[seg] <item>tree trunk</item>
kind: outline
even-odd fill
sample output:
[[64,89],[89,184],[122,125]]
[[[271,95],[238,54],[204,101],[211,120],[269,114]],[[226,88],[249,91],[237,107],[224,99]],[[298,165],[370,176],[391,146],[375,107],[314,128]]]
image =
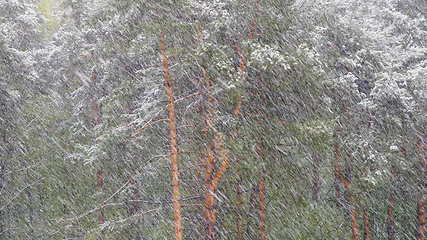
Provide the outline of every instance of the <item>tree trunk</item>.
[[355,209],[353,207],[350,211],[351,216],[351,220],[352,236],[352,240],[359,240],[359,231],[357,221],[357,214]]
[[371,240],[372,238],[370,229],[369,218],[368,211],[366,210],[365,209],[363,217],[364,227],[364,240]]
[[[100,169],[98,169],[96,174],[97,178],[97,189],[98,193],[102,193],[104,184],[104,175],[102,170]],[[105,220],[104,212],[102,206],[98,211],[98,223],[100,224],[104,224]]]
[[165,83],[164,85],[168,102],[167,108],[168,114],[168,122],[170,142],[171,175],[172,179],[172,189],[173,211],[174,215],[175,237],[176,240],[182,240],[182,234],[183,230],[182,225],[181,204],[180,199],[180,183],[179,179],[178,158],[178,150],[177,137],[176,120],[175,105],[173,85],[172,81],[170,77],[169,66],[169,62],[168,58],[165,53],[166,49],[164,34],[162,33],[160,37],[160,53],[162,57],[163,76]]
[[386,239],[390,240],[394,240],[395,239],[396,231],[396,227],[394,217],[394,213],[393,215],[395,202],[394,195],[395,194],[391,192],[389,196],[388,203],[387,212],[386,225],[387,223],[386,229],[388,238]]
[[[244,200],[243,202],[242,181],[241,175],[238,169],[236,175],[237,173],[236,179],[237,177],[236,192],[237,197],[236,204],[236,217],[237,215],[236,224],[236,240],[243,240],[244,238],[243,213],[244,214],[243,206]],[[235,49],[235,53],[239,60],[239,65],[237,70],[241,76],[244,76],[246,69],[246,60],[241,51],[240,47],[236,43]],[[236,101],[235,101],[232,113],[234,118],[239,121],[240,115],[242,104],[242,98],[240,93],[238,93]],[[239,134],[236,128],[233,135],[233,138],[237,138]]]
[[257,20],[259,16],[260,12],[260,0],[256,0],[255,7],[255,13],[251,23],[250,26],[248,37],[250,39],[254,39],[260,36],[260,34],[258,31],[258,27]]
[[[359,227],[357,221],[357,213],[355,207],[351,204],[353,204],[353,196],[350,189],[351,185],[351,171],[352,171],[350,163],[346,163],[346,172],[344,176],[341,164],[341,157],[342,157],[339,143],[338,142],[338,135],[336,132],[335,137],[337,142],[334,145],[335,160],[334,165],[334,171],[335,179],[336,183],[340,182],[345,192],[346,207],[349,209],[349,213],[351,221],[352,240],[359,240]],[[340,205],[340,201],[341,193],[339,187],[336,186],[336,190],[337,204]]]
[[352,236],[352,240],[359,240],[359,227],[357,221],[357,213],[355,208],[352,204],[353,200],[353,197],[350,191],[350,187],[351,183],[350,181],[346,179],[344,182],[344,188],[346,192],[346,199],[347,205],[350,211],[351,222]]
[[215,205],[216,201],[215,194],[218,188],[218,184],[226,170],[229,166],[229,161],[225,151],[221,146],[217,146],[217,149],[220,153],[221,165],[217,171],[214,170],[215,166],[216,159],[213,150],[209,147],[206,158],[207,159],[206,166],[206,172],[205,179],[206,189],[204,205],[205,207],[205,218],[207,225],[207,239],[212,240],[216,239],[215,235],[216,215]]
[[351,192],[352,171],[352,167],[350,162],[347,162],[346,167],[345,175],[342,180],[343,180],[343,184],[344,186],[347,205],[350,210],[351,221],[352,235],[352,240],[359,240],[359,227],[357,221],[357,212],[354,206],[353,207],[354,202],[353,195]]
[[208,147],[206,157],[206,169],[205,182],[206,188],[204,204],[205,208],[204,214],[207,227],[207,240],[215,240],[215,224],[216,220],[215,209],[214,210],[215,204],[215,186],[213,185],[212,176],[215,166],[215,157],[213,152],[211,148]]
[[[211,142],[206,149],[206,159],[205,182],[206,188],[204,206],[204,214],[206,225],[207,240],[212,240],[216,239],[215,229],[216,221],[216,214],[215,205],[216,203],[215,194],[219,180],[215,180],[220,173],[221,169],[219,169],[216,173],[215,168],[216,161],[219,153],[224,151],[222,141],[220,134],[215,128],[214,123],[214,109],[212,105],[214,104],[215,100],[210,94],[210,90],[212,83],[208,75],[207,71],[203,68],[203,77],[202,84],[204,85],[207,102],[205,103],[206,109],[204,115],[205,127],[204,131],[207,141]],[[210,136],[214,136],[213,142]]]

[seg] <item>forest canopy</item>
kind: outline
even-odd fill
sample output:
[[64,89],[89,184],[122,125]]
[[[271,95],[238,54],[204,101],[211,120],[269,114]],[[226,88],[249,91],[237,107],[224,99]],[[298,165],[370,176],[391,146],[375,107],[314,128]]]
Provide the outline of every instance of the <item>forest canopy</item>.
[[1,0],[0,5],[0,239],[140,239],[210,240],[279,239],[366,239],[426,239],[425,207],[427,180],[427,2],[423,0],[309,0],[159,0]]

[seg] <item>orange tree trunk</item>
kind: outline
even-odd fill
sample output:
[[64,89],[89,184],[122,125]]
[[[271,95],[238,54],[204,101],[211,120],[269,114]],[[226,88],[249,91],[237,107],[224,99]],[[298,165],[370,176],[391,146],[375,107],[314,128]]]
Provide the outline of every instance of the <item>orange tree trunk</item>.
[[205,219],[207,226],[207,240],[215,240],[215,224],[216,220],[215,209],[215,187],[212,181],[212,175],[215,165],[215,158],[212,149],[208,148],[206,156],[206,165],[205,180],[206,188],[204,204],[205,209],[204,214]]
[[[205,163],[205,183],[206,191],[205,189],[204,210],[204,215],[206,226],[206,240],[215,240],[215,226],[216,222],[215,203],[215,195],[216,187],[213,181],[213,175],[215,167],[216,157],[214,153],[216,149],[214,147],[211,142],[208,146],[206,150]],[[202,83],[205,89],[207,102],[205,104],[205,109],[204,115],[205,127],[204,131],[207,141],[212,141],[209,139],[210,133],[217,135],[216,131],[213,125],[213,118],[214,110],[212,106],[215,100],[210,94],[210,88],[212,84],[205,69],[203,69],[203,76]]]
[[[238,169],[237,174],[238,183],[236,184],[237,204],[236,208],[237,216],[236,226],[237,234],[236,236],[237,240],[243,240],[243,218],[242,220],[243,197],[241,179],[239,170]],[[234,47],[235,53],[239,60],[238,71],[242,77],[246,74],[246,59],[242,52],[240,47],[237,43]],[[254,39],[258,37],[257,28],[257,23],[256,21],[258,17],[259,11],[259,4],[260,0],[256,0],[256,13],[250,25],[249,30],[248,39]],[[238,120],[240,115],[242,104],[242,95],[237,93],[237,98],[233,108],[233,116]],[[237,138],[237,132],[236,134]]]
[[349,179],[345,178],[347,179],[344,179],[344,188],[346,192],[348,205],[350,209],[351,224],[352,234],[352,240],[359,240],[359,227],[357,221],[357,214],[356,210],[353,205],[352,207],[353,197],[350,191],[350,187],[351,183]]
[[172,81],[170,77],[169,66],[169,62],[168,58],[165,53],[166,49],[164,34],[162,33],[160,37],[160,52],[162,59],[163,75],[164,79],[164,83],[166,94],[168,101],[167,109],[168,115],[168,121],[170,144],[171,173],[172,181],[172,191],[173,211],[174,215],[175,237],[176,240],[182,240],[182,234],[183,230],[182,225],[181,204],[180,199],[180,184],[179,180],[178,157],[177,135],[176,122],[175,103],[173,85]]
[[369,221],[368,211],[366,210],[365,209],[363,217],[364,227],[364,240],[371,240],[372,238],[370,230],[370,226]]
[[[243,240],[244,236],[243,225],[243,203],[242,180],[239,168],[237,169],[237,177],[236,175],[237,180],[236,189],[237,198],[236,207],[236,213],[237,217],[236,222],[236,240]],[[242,76],[244,76],[246,69],[246,57],[242,54],[240,46],[236,44],[235,48],[235,53],[239,60],[238,72]],[[233,117],[237,120],[239,120],[241,111],[242,103],[242,98],[241,94],[237,94],[237,98],[234,104],[233,111]],[[238,130],[236,129],[233,137],[236,138],[238,137]]]
[[217,149],[220,153],[220,157],[222,160],[221,164],[218,170],[214,172],[215,162],[215,157],[213,153],[212,149],[208,149],[206,169],[205,182],[207,186],[204,205],[205,205],[205,219],[207,223],[207,239],[211,240],[215,239],[216,212],[215,207],[215,193],[218,188],[218,184],[222,177],[225,172],[229,166],[229,162],[226,151],[220,145]]
[[394,217],[393,211],[394,213],[394,204],[395,206],[394,194],[392,193],[391,192],[388,200],[387,215],[386,224],[387,224],[386,228],[388,239],[389,240],[393,240],[395,239],[396,229]]
[[[102,170],[100,169],[98,169],[96,174],[97,176],[97,190],[100,194],[103,190],[104,180],[104,175]],[[99,224],[104,224],[105,220],[104,212],[102,206],[98,211],[98,220]]]
[[[357,221],[357,214],[356,209],[352,205],[353,201],[353,197],[350,189],[351,185],[351,166],[349,165],[346,166],[346,173],[344,177],[341,165],[341,152],[340,147],[337,141],[334,145],[335,161],[334,165],[335,181],[340,182],[343,187],[345,191],[345,195],[347,204],[349,208],[349,212],[351,220],[352,240],[359,240],[359,227]],[[338,190],[336,193],[338,203],[340,201],[339,196],[340,198],[341,194]],[[339,134],[335,134],[336,139]]]

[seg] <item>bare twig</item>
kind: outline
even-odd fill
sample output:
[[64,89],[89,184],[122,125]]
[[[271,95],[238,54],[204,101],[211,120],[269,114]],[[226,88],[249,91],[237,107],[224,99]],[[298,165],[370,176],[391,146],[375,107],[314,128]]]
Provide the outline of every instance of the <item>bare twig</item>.
[[120,187],[117,191],[113,193],[110,197],[103,201],[103,204],[105,204],[110,200],[121,191],[132,181],[130,180],[128,180],[125,184]]
[[139,135],[147,128],[157,123],[163,122],[167,122],[169,120],[165,119],[160,119],[153,121],[153,119],[149,119],[151,120],[149,121],[143,126],[138,130],[132,134],[132,137],[135,137]]
[[192,94],[182,97],[176,100],[175,99],[175,103],[178,103],[192,97],[197,96],[202,94],[203,93],[199,91],[197,92],[196,92]]

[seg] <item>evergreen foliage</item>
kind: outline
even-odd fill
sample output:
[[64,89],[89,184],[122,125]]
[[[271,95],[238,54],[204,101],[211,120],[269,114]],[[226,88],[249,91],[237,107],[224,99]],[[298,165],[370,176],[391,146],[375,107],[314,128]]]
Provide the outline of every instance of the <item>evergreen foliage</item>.
[[4,0],[0,7],[0,239],[238,239],[425,239],[424,207],[427,166],[427,6],[425,1],[374,0],[370,1],[342,0],[287,1],[271,0],[178,0],[168,1],[90,0],[44,1]]

